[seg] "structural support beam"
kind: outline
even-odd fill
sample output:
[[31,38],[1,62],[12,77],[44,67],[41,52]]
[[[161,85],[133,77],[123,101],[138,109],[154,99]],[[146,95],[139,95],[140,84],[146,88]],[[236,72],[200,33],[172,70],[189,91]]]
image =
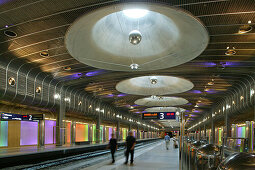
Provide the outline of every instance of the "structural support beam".
[[226,111],[225,116],[225,130],[224,135],[225,133],[225,138],[231,137],[231,125],[228,114],[227,113]]
[[206,124],[204,124],[204,134],[203,138],[206,139]]
[[64,99],[65,97],[63,90],[63,89],[62,87],[61,91],[59,106],[60,107],[56,109],[57,111],[56,129],[56,145],[60,146],[64,145],[64,140],[65,126],[65,122],[64,122],[66,110],[66,104]]
[[[77,122],[73,121],[71,123],[71,145],[75,145],[75,142],[76,138],[75,140],[76,136],[76,123]],[[88,129],[88,131],[89,131],[89,130]]]
[[41,120],[39,120],[39,128],[38,131],[39,129],[38,138],[38,146],[40,147],[44,147],[45,143],[45,116],[43,113],[43,119]]
[[139,126],[137,126],[137,139],[141,139],[140,138]]
[[97,118],[96,127],[96,143],[100,143],[100,133],[101,135],[100,129],[101,121],[100,112]]
[[132,130],[132,126],[133,125],[129,124],[128,129],[128,131],[131,131]]
[[117,121],[116,134],[116,138],[118,142],[120,139],[120,121]]
[[213,113],[210,114],[211,120],[211,139],[210,143],[213,144],[214,144],[215,140],[215,129],[214,120],[212,116]]

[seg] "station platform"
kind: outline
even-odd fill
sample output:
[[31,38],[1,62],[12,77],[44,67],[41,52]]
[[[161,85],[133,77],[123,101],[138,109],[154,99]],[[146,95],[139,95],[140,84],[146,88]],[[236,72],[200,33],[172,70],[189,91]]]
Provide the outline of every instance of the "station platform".
[[[89,154],[86,156],[83,155],[83,157],[95,157],[102,154],[102,155],[106,153],[106,147],[108,144],[108,142],[104,143],[92,144],[83,145],[69,146],[61,146],[49,145],[42,148],[39,148],[35,146],[27,147],[13,148],[9,148],[1,149],[0,154],[0,168],[12,166],[25,165],[30,164],[30,165],[39,163],[45,161],[59,159],[63,159],[63,158],[77,155],[82,154]],[[152,138],[150,139],[143,139],[137,140],[138,144],[141,145],[149,143],[155,141],[160,140],[156,138]],[[119,147],[124,147],[125,141],[120,141],[122,142],[118,142]]]
[[[82,169],[85,170],[95,170],[93,169],[102,170],[170,170],[168,169],[174,170],[178,170],[179,168],[179,149],[176,149],[172,147],[172,141],[170,144],[169,150],[166,150],[165,144],[166,143],[162,140],[158,142],[153,144],[153,146],[147,147],[143,149],[137,151],[135,150],[134,160],[134,164],[132,165],[128,164],[126,165],[124,164],[125,160],[124,156],[117,158],[117,160],[114,165],[110,163],[111,160],[104,161],[95,165]],[[72,167],[67,167],[70,168]]]

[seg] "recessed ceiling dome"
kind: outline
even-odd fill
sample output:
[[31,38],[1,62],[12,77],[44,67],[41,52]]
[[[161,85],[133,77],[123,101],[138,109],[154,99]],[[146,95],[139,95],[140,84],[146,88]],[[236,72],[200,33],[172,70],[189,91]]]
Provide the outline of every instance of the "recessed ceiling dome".
[[[104,7],[95,10],[82,16],[73,23],[66,34],[65,40],[66,46],[70,54],[79,61],[88,65],[95,67],[109,70],[126,71],[138,70],[142,71],[162,69],[180,65],[193,59],[202,53],[207,46],[209,39],[207,31],[199,20],[186,11],[176,8],[164,5],[145,3],[123,3]],[[130,69],[133,63],[139,66],[137,69]]]
[[148,108],[144,110],[147,112],[175,112],[180,111],[178,112],[183,112],[186,110],[182,108],[172,107],[151,107],[153,108]]
[[116,89],[121,92],[123,93],[139,95],[161,95],[172,94],[181,93],[189,90],[193,88],[194,87],[193,83],[185,79],[176,77],[168,76],[140,76],[142,77],[137,77],[121,81],[116,85]]
[[180,97],[149,97],[145,98],[139,99],[135,101],[135,104],[145,106],[175,106],[187,104],[189,102],[185,99]]

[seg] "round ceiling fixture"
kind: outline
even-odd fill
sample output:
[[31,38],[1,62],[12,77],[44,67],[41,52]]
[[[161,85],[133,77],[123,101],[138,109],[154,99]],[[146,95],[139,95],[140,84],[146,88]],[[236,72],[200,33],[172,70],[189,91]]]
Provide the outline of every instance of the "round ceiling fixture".
[[3,32],[5,33],[4,34],[9,37],[17,37],[17,34],[13,31],[7,30]]
[[252,26],[247,24],[248,25],[245,25],[241,26],[238,32],[240,34],[244,34],[249,32],[252,31]]
[[135,101],[135,104],[145,106],[175,106],[187,104],[189,102],[185,99],[180,97],[162,97],[160,100],[159,97],[154,98],[150,97],[148,97],[146,98],[139,99]]
[[[190,13],[178,8],[153,3],[122,3],[103,7],[95,10],[82,16],[75,21],[68,30],[65,36],[65,43],[68,51],[74,58],[83,63],[94,67],[108,70],[123,71],[135,71],[133,70],[143,71],[154,70],[167,68],[179,65],[187,62],[195,58],[201,54],[207,46],[209,39],[208,32],[198,18],[194,17]],[[134,63],[138,67],[134,67]]]
[[189,90],[193,88],[194,87],[193,83],[185,79],[176,77],[168,76],[140,76],[142,77],[137,77],[121,81],[116,85],[116,89],[122,93],[138,95],[161,95],[172,94],[181,93]]
[[14,78],[12,77],[11,76],[8,80],[9,85],[14,86],[15,86],[16,82]]
[[141,33],[137,30],[134,30],[130,32],[129,35],[129,40],[131,44],[136,45],[140,43],[142,38],[142,37]]
[[43,57],[48,57],[49,55],[48,51],[43,51],[39,53],[41,54],[40,55]]
[[71,69],[71,67],[69,66],[67,66],[65,67],[64,68],[65,71],[70,71]]
[[147,112],[183,112],[186,110],[182,108],[172,107],[151,107],[153,108],[148,108],[144,110]]
[[225,55],[235,55],[236,53],[235,48],[233,46],[232,49],[229,47],[227,47],[227,52],[226,50]]

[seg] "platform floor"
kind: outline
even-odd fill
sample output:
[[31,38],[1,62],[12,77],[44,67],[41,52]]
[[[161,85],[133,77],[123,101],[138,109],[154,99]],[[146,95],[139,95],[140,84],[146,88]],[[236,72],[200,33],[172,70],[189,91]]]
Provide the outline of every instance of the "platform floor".
[[122,164],[126,161],[125,160],[124,156],[122,157],[113,164],[109,163],[111,161],[105,161],[99,164],[88,167],[82,170],[96,170],[94,169],[101,170],[178,170],[179,168],[179,149],[174,149],[172,145],[173,144],[171,141],[170,145],[169,150],[166,150],[164,141],[161,141],[156,144],[153,145],[155,146],[148,147],[142,150],[137,151],[137,153],[135,150],[135,156],[134,163],[133,165],[127,164],[129,165]]

